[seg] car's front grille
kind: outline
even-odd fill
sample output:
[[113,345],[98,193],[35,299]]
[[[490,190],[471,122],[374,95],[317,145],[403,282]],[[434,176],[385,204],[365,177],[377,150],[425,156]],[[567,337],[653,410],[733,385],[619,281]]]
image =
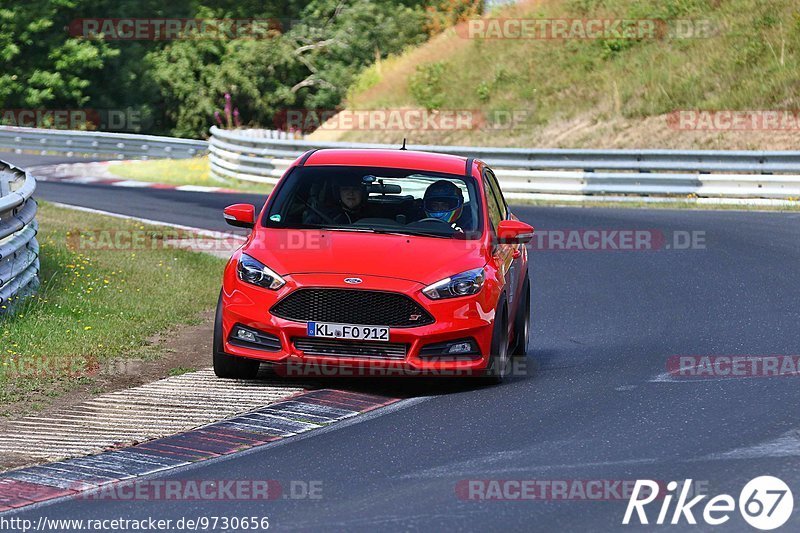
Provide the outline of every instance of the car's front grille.
[[339,357],[395,359],[400,360],[405,359],[409,345],[400,343],[388,343],[353,341],[317,338],[297,338],[293,340],[296,348],[306,355],[313,355]]
[[309,321],[364,325],[374,325],[396,327],[414,327],[430,324],[434,322],[430,314],[412,299],[400,293],[353,289],[313,288],[301,288],[291,293],[272,307],[270,311],[275,316],[289,320],[305,322]]

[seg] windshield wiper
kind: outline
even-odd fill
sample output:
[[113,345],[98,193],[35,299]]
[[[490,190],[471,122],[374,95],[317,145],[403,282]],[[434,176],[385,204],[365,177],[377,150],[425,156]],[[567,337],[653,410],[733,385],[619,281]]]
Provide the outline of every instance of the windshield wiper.
[[351,227],[329,226],[314,226],[313,229],[327,230],[332,231],[360,232],[377,233],[377,231],[371,228],[363,227]]
[[388,234],[402,236],[423,236],[448,239],[452,237],[440,234],[423,232],[409,231],[398,230],[394,229],[390,230],[374,229],[373,231],[377,233],[384,234]]

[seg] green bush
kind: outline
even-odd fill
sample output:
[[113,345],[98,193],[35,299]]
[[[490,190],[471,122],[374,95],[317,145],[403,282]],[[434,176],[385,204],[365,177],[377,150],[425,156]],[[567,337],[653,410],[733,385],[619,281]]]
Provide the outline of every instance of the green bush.
[[433,110],[441,108],[445,100],[445,95],[443,85],[443,78],[445,71],[445,64],[442,62],[436,62],[417,66],[415,73],[410,78],[408,84],[409,92],[415,103],[429,110]]

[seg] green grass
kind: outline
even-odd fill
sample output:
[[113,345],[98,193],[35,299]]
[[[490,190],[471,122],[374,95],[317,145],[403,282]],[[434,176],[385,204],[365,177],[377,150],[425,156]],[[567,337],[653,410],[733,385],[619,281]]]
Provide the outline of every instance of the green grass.
[[[533,131],[579,119],[590,123],[635,120],[663,115],[681,109],[725,110],[774,109],[790,110],[800,108],[800,8],[795,0],[556,0],[524,4],[497,14],[501,17],[591,19],[660,19],[665,21],[711,19],[719,29],[709,38],[676,38],[667,36],[637,40],[596,40],[465,39],[452,32],[432,41],[411,52],[365,71],[348,95],[348,107],[359,109],[418,107],[482,110],[490,118],[497,112],[524,110],[528,117],[513,130],[493,131],[486,129],[445,132],[414,132],[414,143],[437,142],[522,147]],[[378,140],[376,132],[349,132],[344,138],[350,140]],[[646,131],[636,141],[647,144]],[[598,146],[609,140],[594,139]]]
[[178,366],[180,367],[176,367],[169,370],[169,376],[178,376],[195,371],[195,369],[182,366]]
[[[0,316],[0,413],[8,414],[2,407],[12,403],[47,396],[56,396],[76,385],[91,383],[96,372],[105,362],[122,358],[152,358],[160,355],[157,347],[146,342],[149,338],[183,324],[197,323],[201,311],[213,308],[219,291],[224,260],[205,254],[154,246],[167,229],[142,225],[136,222],[59,208],[42,203],[39,214],[41,254],[41,287],[37,294],[19,304],[15,313]],[[128,238],[118,239],[119,249],[89,249],[78,236],[82,232],[85,237],[127,236],[132,232],[148,236],[147,246],[130,247]]]
[[207,156],[187,159],[134,161],[127,161],[113,164],[108,167],[110,172],[122,178],[133,180],[168,184],[173,185],[193,185],[228,188],[250,193],[266,194],[273,189],[271,185],[229,179],[224,181],[220,181],[211,177],[209,170],[209,164]]

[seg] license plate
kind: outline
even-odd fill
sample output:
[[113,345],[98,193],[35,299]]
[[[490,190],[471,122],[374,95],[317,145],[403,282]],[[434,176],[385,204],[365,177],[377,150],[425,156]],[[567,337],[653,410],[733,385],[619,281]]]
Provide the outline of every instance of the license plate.
[[307,333],[309,337],[315,337],[356,340],[382,341],[389,342],[389,328],[380,326],[371,326],[342,324],[315,322],[308,322],[307,327]]

